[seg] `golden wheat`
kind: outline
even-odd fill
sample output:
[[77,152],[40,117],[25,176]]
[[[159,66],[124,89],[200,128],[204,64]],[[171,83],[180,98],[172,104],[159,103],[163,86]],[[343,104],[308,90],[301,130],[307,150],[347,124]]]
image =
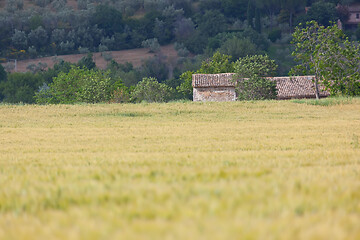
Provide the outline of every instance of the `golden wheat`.
[[0,105],[0,239],[360,239],[360,98],[344,101],[330,100],[329,106],[311,105],[312,101],[272,101],[215,103],[123,104],[33,106],[29,105]]

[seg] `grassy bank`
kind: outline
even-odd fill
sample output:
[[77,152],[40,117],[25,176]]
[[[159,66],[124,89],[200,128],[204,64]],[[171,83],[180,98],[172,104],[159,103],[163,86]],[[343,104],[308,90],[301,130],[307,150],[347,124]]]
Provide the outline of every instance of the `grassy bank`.
[[345,100],[334,100],[334,103],[314,104],[310,101],[274,101],[215,103],[179,103],[159,104],[20,106],[0,104],[0,239],[210,239],[359,239],[360,232],[360,99]]

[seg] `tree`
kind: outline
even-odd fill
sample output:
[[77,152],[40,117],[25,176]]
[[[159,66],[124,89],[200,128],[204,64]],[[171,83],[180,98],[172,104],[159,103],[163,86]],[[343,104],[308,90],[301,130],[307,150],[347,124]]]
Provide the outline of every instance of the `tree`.
[[28,39],[31,45],[35,46],[37,50],[38,50],[46,46],[48,42],[48,35],[46,31],[43,27],[40,26],[34,30],[31,31],[28,35]]
[[147,48],[148,48],[150,53],[155,53],[160,51],[160,45],[157,38],[152,38],[154,39],[148,39],[143,41],[142,43],[142,47]]
[[336,24],[326,27],[319,25],[315,20],[307,23],[305,28],[297,27],[293,35],[293,39],[292,43],[296,46],[293,55],[300,64],[296,66],[291,70],[291,74],[299,73],[306,74],[315,74],[315,78],[316,98],[319,99],[319,84],[321,84],[333,95],[339,94],[348,95],[360,95],[360,50],[358,46],[348,40],[342,31],[338,28]]
[[[109,76],[109,73],[98,70],[96,71],[92,69],[91,70],[77,67],[72,67],[70,71],[66,73],[61,72],[58,76],[54,78],[52,83],[47,91],[39,91],[36,97],[38,103],[62,103],[69,104],[78,102],[95,103],[100,102],[104,102],[109,100],[111,96],[111,80]],[[44,101],[44,97],[46,98]]]
[[201,68],[196,72],[198,73],[207,74],[226,73],[230,73],[234,71],[234,67],[233,63],[229,60],[232,58],[230,55],[222,54],[220,52],[216,52],[213,56],[213,57],[202,62]]
[[274,60],[272,60],[266,55],[255,55],[253,56],[247,56],[236,61],[234,67],[236,74],[234,80],[236,81],[238,97],[239,100],[256,100],[271,99],[275,99],[277,94],[276,86],[276,82],[266,78],[275,75],[277,67]]
[[247,10],[247,19],[248,25],[252,28],[254,28],[254,24],[253,20],[255,16],[255,10],[253,4],[254,3],[250,0],[249,0]]
[[149,58],[143,61],[140,70],[143,76],[156,78],[159,82],[163,82],[164,81],[168,78],[169,74],[169,68],[167,64],[166,65],[165,57],[161,55],[158,55],[151,58]]
[[12,73],[8,75],[7,80],[0,83],[0,95],[3,95],[4,101],[11,103],[17,103],[21,102],[26,103],[34,103],[35,99],[34,100],[35,92],[42,83],[42,79],[40,75],[36,74],[36,75],[29,72],[25,73]]
[[321,1],[312,4],[306,15],[305,14],[301,22],[305,23],[309,21],[313,20],[317,22],[321,25],[327,26],[331,25],[331,23],[336,21],[338,18],[337,10],[336,9],[336,5],[333,3]]
[[25,32],[24,31],[20,31],[15,29],[15,31],[11,39],[13,44],[15,48],[20,49],[27,49],[27,37]]
[[280,0],[282,1],[281,5],[283,9],[288,11],[289,15],[289,22],[290,30],[292,30],[293,26],[294,16],[298,10],[306,6],[306,1],[304,0]]
[[2,101],[4,96],[2,94],[2,88],[1,86],[3,81],[4,83],[7,79],[7,74],[3,66],[0,63],[0,101]]
[[226,19],[225,17],[220,11],[216,10],[209,10],[204,13],[206,14],[197,14],[196,19],[196,23],[198,24],[198,28],[197,28],[201,33],[206,35],[207,36],[213,36],[220,32],[222,32],[227,29],[226,28]]
[[85,56],[79,60],[78,65],[79,67],[89,69],[94,69],[96,68],[96,64],[93,59],[93,55],[92,53],[88,53],[87,56]]
[[176,39],[180,41],[183,41],[191,37],[195,30],[195,26],[192,20],[190,19],[185,18],[181,18],[175,22],[175,28],[174,30]]
[[124,27],[124,23],[122,18],[122,14],[117,10],[107,5],[98,5],[91,19],[91,25],[97,25],[101,29],[105,30],[105,35],[110,36],[117,32],[121,32],[122,31]]
[[64,29],[54,29],[51,34],[51,42],[57,45],[60,45],[60,43],[66,40],[66,33]]
[[261,33],[262,29],[261,22],[261,16],[260,9],[258,8],[256,8],[255,13],[255,21],[254,26],[255,30],[259,33]]
[[247,9],[247,4],[248,0],[222,0],[221,3],[221,8],[224,13],[225,16],[228,16],[236,18],[240,18],[241,20],[245,20],[246,13]]
[[255,1],[258,7],[259,8],[260,8],[268,14],[270,22],[270,27],[272,30],[274,19],[275,14],[279,11],[281,4],[281,0],[257,0]]
[[139,102],[143,101],[152,102],[165,102],[169,100],[170,100],[173,90],[173,89],[163,83],[159,83],[155,78],[149,77],[151,78],[145,78],[137,84],[131,95],[131,99],[134,101]]
[[184,98],[188,99],[192,99],[193,95],[192,78],[192,74],[194,74],[194,72],[190,71],[186,71],[180,75],[180,79],[181,83],[176,89]]
[[242,38],[242,39],[234,37],[227,40],[223,43],[219,49],[220,52],[224,54],[231,55],[232,55],[232,60],[234,61],[241,57],[244,57],[248,55],[253,55],[258,53],[259,52],[256,45],[249,39],[247,38]]

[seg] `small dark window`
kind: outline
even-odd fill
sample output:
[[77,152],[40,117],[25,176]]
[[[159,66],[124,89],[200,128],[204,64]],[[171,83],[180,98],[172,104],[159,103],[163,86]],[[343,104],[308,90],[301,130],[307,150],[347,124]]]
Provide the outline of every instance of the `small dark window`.
[[356,19],[359,19],[360,18],[360,14],[358,12],[356,15]]

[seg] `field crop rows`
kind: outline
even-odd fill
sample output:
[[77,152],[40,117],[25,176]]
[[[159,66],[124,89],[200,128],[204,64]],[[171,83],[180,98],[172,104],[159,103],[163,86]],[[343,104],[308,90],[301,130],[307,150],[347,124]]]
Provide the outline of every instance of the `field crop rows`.
[[360,239],[360,99],[340,100],[329,99],[316,106],[314,101],[274,101],[215,103],[199,103],[137,104],[61,105],[38,106],[32,105],[0,105],[0,239]]

